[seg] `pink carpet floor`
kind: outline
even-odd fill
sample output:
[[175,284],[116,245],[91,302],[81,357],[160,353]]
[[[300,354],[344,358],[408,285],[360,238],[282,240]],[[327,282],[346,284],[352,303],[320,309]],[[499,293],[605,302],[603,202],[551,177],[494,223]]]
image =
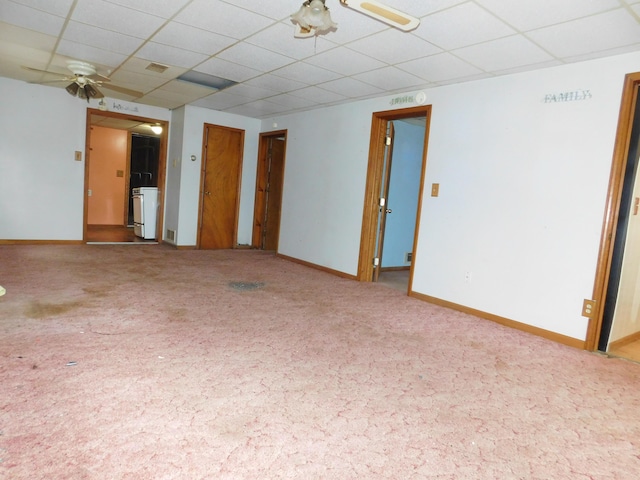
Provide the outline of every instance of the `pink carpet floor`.
[[178,251],[162,245],[0,246],[0,283],[8,291],[0,299],[0,479],[500,479],[640,479],[640,365],[570,348],[477,318],[413,299],[392,288],[346,280],[257,251]]

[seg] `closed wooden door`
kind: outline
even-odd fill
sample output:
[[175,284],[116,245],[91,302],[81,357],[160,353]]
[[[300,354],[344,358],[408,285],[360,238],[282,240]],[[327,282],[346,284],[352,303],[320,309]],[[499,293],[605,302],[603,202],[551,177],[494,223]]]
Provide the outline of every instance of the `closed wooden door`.
[[237,243],[237,229],[242,159],[244,138],[244,131],[231,128],[205,124],[204,137],[204,148],[201,210],[199,240],[199,249],[226,249],[235,247]]
[[281,213],[282,197],[284,178],[284,171],[286,144],[286,130],[260,134],[260,138],[256,184],[252,245],[257,249],[277,251],[278,247]]

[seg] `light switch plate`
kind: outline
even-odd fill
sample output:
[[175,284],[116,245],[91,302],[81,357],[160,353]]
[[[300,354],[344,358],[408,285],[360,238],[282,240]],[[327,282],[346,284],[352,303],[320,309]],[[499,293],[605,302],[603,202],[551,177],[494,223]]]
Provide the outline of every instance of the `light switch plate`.
[[74,156],[75,161],[82,161],[82,152],[80,151],[75,151],[75,158]]
[[431,196],[434,197],[438,197],[439,193],[439,184],[437,183],[433,183],[432,185],[431,192]]

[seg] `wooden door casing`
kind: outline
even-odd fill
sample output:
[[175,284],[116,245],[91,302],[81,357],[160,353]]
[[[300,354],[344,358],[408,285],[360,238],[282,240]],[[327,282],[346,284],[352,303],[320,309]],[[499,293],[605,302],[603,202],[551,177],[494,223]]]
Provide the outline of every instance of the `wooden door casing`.
[[202,171],[201,208],[198,245],[200,249],[225,249],[234,248],[237,244],[237,231],[240,191],[240,185],[244,139],[244,131],[227,127],[205,124],[204,133],[204,149]]

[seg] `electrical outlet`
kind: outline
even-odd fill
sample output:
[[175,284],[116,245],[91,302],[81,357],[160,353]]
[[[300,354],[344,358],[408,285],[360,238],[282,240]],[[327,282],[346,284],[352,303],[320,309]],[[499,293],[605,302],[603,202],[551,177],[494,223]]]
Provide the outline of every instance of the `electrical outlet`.
[[583,304],[582,312],[582,316],[589,318],[593,318],[596,308],[596,300],[584,299]]
[[465,282],[470,283],[472,278],[472,273],[468,271],[466,272],[465,273]]

